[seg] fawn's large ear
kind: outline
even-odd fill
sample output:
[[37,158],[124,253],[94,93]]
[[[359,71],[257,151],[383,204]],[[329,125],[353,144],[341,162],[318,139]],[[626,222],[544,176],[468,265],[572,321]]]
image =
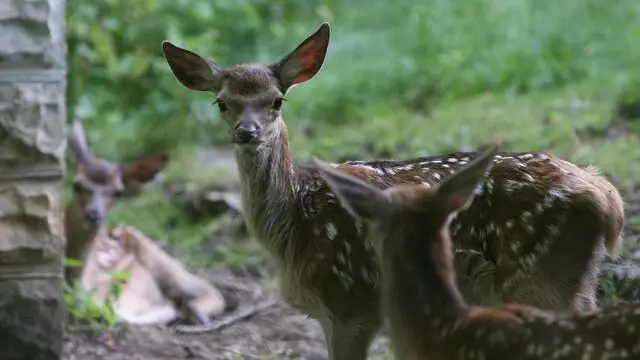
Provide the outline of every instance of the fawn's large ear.
[[164,56],[177,80],[185,86],[190,89],[198,91],[210,91],[217,94],[221,89],[221,81],[223,77],[222,69],[214,63],[205,59],[199,55],[188,50],[178,47],[167,41],[162,41],[162,47]]
[[342,206],[353,216],[357,218],[368,219],[372,219],[376,212],[386,201],[386,197],[381,190],[357,178],[335,168],[325,162],[314,157],[313,160],[317,169],[329,187],[335,194]]
[[153,154],[155,155],[150,155],[140,158],[128,165],[120,166],[120,170],[122,175],[122,181],[125,186],[134,183],[138,184],[145,183],[153,179],[158,173],[164,169],[168,161],[168,155],[164,154]]
[[444,205],[447,212],[453,212],[462,210],[470,204],[475,194],[477,188],[483,184],[486,176],[492,167],[494,157],[498,151],[498,145],[492,145],[472,162],[449,177],[442,182],[437,191],[437,195],[440,203]]
[[318,73],[324,62],[330,38],[330,28],[329,23],[325,22],[320,25],[317,31],[302,42],[298,47],[283,58],[277,63],[271,66],[278,81],[282,91],[285,92],[293,86],[311,79]]
[[90,155],[86,140],[84,129],[82,123],[76,119],[73,123],[72,127],[72,131],[69,137],[69,147],[74,157],[76,162],[80,163],[85,161]]

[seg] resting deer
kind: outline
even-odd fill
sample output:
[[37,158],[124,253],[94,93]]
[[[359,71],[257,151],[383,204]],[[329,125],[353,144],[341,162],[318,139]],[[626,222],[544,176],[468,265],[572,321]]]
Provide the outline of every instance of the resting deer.
[[133,227],[121,224],[110,231],[110,237],[117,240],[129,254],[133,255],[138,263],[142,265],[146,270],[154,275],[154,282],[170,299],[179,299],[187,310],[191,311],[198,321],[204,324],[210,324],[209,316],[222,314],[225,310],[225,300],[220,291],[202,278],[191,273],[178,261],[169,255],[151,239]]
[[[371,240],[377,247],[382,269],[381,292],[382,311],[388,322],[392,346],[397,359],[407,360],[522,359],[624,359],[640,358],[640,303],[614,307],[578,315],[555,315],[550,312],[519,304],[505,304],[496,308],[477,307],[468,305],[457,287],[449,225],[457,213],[474,204],[474,191],[480,190],[498,148],[492,147],[435,187],[403,184],[382,190],[318,160],[316,164],[341,203],[355,216],[372,224]],[[580,225],[594,232],[606,226],[609,220],[600,209],[594,207],[581,209],[583,217],[594,220]],[[595,247],[600,239],[588,236],[583,245]]]
[[[83,265],[79,268],[69,267],[65,269],[65,278],[71,285],[78,279],[82,288],[87,291],[92,289],[96,291],[94,299],[99,304],[104,303],[109,295],[115,271],[129,273],[129,277],[113,308],[122,320],[130,323],[145,324],[163,324],[175,319],[179,314],[172,302],[178,298],[193,298],[192,294],[181,293],[179,288],[164,289],[160,286],[167,274],[156,271],[159,266],[148,268],[143,264],[161,264],[171,267],[177,261],[170,258],[163,250],[149,246],[144,249],[150,253],[141,255],[142,251],[133,252],[116,239],[110,236],[105,221],[111,206],[128,185],[147,182],[166,166],[167,157],[163,155],[144,157],[127,166],[119,166],[102,159],[92,156],[87,145],[83,126],[79,121],[75,121],[69,143],[75,161],[74,188],[73,198],[65,210],[66,257],[81,260]],[[220,296],[210,297],[206,300],[216,303],[206,315],[213,316],[222,312],[217,310],[224,307],[224,301]],[[191,277],[175,274],[178,283],[185,278],[191,282]],[[206,317],[195,309],[200,321],[205,321]]]
[[[289,146],[286,126],[282,116],[285,95],[290,88],[313,78],[323,65],[330,35],[329,24],[323,23],[318,30],[278,62],[268,65],[254,63],[223,67],[196,54],[165,41],[162,46],[165,58],[178,81],[190,90],[210,92],[217,96],[216,104],[228,127],[231,141],[234,145],[241,183],[243,206],[248,229],[276,261],[280,272],[280,286],[283,298],[299,310],[319,320],[325,335],[331,359],[365,360],[369,345],[380,326],[378,311],[379,293],[379,268],[372,245],[366,238],[367,229],[342,208],[315,168],[295,164]],[[532,303],[546,308],[569,309],[580,307],[582,296],[587,298],[587,306],[595,307],[595,292],[601,259],[606,248],[613,254],[620,245],[619,235],[623,224],[622,200],[616,189],[591,169],[583,169],[555,157],[539,153],[506,153],[496,158],[497,166],[476,206],[460,214],[453,223],[457,248],[476,251],[484,261],[494,267],[494,284],[502,298]],[[403,161],[348,162],[338,167],[380,188],[404,183],[433,185],[468,162],[476,154],[468,152],[416,158]],[[585,208],[595,208],[611,221],[596,231],[575,224],[595,222],[595,218],[581,218]],[[480,299],[493,289],[483,288],[473,299]],[[593,237],[598,239],[597,245],[591,246]]]
[[112,304],[115,313],[119,319],[131,324],[166,324],[178,318],[180,314],[173,302],[164,295],[153,274],[146,268],[139,264],[134,254],[108,232],[107,228],[101,227],[93,241],[83,265],[80,281],[81,288],[86,291],[95,290],[92,296],[94,302],[103,307],[112,293],[112,288],[115,282],[114,274],[118,272],[128,274],[123,287]]

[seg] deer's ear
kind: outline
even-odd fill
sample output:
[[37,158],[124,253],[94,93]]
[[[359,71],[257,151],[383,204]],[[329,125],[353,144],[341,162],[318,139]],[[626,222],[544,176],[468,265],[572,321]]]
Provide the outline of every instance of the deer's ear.
[[437,191],[437,195],[440,203],[444,205],[447,212],[453,212],[463,210],[471,203],[477,188],[483,184],[488,173],[492,169],[494,157],[498,151],[498,145],[491,146],[472,162],[449,177],[442,182]]
[[335,194],[342,206],[354,217],[364,219],[372,219],[378,210],[386,201],[386,197],[381,190],[361,180],[342,171],[336,169],[327,163],[314,157],[313,160],[317,169],[329,187]]
[[75,161],[80,163],[85,161],[90,155],[87,144],[86,139],[85,132],[82,123],[76,119],[73,123],[72,127],[72,131],[69,137],[69,147],[75,159]]
[[122,175],[122,180],[124,185],[145,183],[153,179],[158,173],[164,169],[168,161],[168,155],[164,154],[153,154],[155,155],[150,155],[140,158],[128,165],[119,167]]
[[178,47],[167,41],[162,41],[162,47],[164,56],[177,80],[185,86],[190,89],[198,91],[210,91],[217,94],[221,88],[221,82],[223,75],[222,69],[214,63],[205,59],[199,55],[188,50]]
[[298,47],[283,58],[279,62],[271,66],[283,92],[285,92],[291,87],[295,85],[311,79],[318,73],[324,62],[330,38],[330,28],[329,23],[325,22],[320,25],[317,31],[304,40]]

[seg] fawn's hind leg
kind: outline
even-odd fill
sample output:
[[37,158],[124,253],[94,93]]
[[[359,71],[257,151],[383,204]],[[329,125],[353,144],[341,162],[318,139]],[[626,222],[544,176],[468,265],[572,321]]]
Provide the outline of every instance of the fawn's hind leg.
[[577,294],[575,308],[581,311],[593,311],[598,309],[597,294],[602,267],[606,254],[604,243],[602,243],[596,251],[596,255],[583,280],[582,291]]
[[344,322],[337,319],[332,319],[328,320],[321,320],[320,322],[325,336],[325,340],[328,348],[329,360],[366,360],[370,346],[378,330],[378,326],[374,324],[367,324],[352,322]]
[[523,268],[524,275],[505,294],[505,301],[519,302],[547,309],[559,311],[578,311],[589,310],[597,307],[595,294],[601,265],[605,255],[605,249],[603,241],[603,229],[601,223],[595,219],[589,209],[577,209],[567,215],[566,220],[559,229],[558,236],[550,241],[548,248],[534,255],[535,263],[527,268]]

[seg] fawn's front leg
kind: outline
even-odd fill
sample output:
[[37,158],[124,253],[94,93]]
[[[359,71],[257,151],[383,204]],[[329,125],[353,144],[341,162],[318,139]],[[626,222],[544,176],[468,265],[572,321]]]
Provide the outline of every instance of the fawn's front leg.
[[341,321],[338,319],[319,320],[325,336],[325,340],[328,348],[329,360],[366,360],[369,348],[378,330],[378,326],[374,324],[359,323],[352,321]]

